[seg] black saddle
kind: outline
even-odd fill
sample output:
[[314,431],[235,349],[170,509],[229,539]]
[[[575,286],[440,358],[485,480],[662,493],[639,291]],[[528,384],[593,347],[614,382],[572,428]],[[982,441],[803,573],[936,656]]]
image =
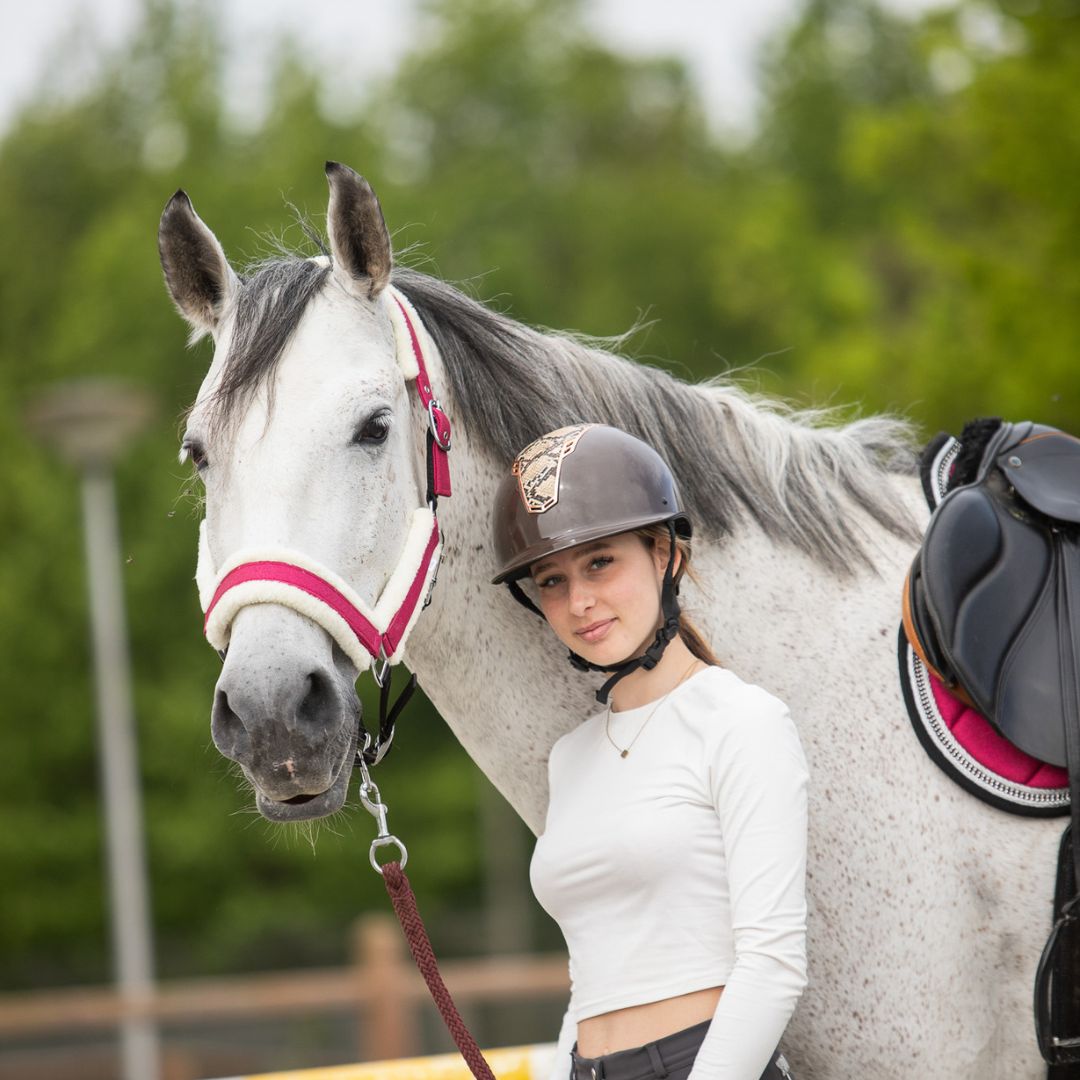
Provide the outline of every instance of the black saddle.
[[[1059,853],[1053,927],[1037,969],[1034,999],[1037,1041],[1052,1078],[1074,1076],[1080,1060],[1080,1036],[1059,1033],[1076,1031],[1080,1014],[1080,440],[1055,429],[1029,422],[1014,424],[993,420],[970,423],[962,434],[947,492],[936,506],[905,586],[904,628],[910,644],[954,693],[967,699],[1005,738],[1033,757],[1068,769],[1071,817]],[[929,461],[941,460],[933,443],[924,455],[924,484],[929,488]]]
[[967,698],[1010,742],[1039,760],[1067,767],[1066,718],[1076,718],[1080,637],[1080,440],[1042,424],[998,422],[995,428],[981,421],[983,440],[974,448],[963,436],[949,492],[936,508],[909,574],[905,598],[905,629],[913,646],[950,689]]

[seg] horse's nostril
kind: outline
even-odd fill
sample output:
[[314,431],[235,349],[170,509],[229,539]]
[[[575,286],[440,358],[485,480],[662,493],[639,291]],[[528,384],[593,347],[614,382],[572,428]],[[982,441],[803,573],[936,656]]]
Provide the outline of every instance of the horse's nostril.
[[298,722],[303,725],[309,724],[318,726],[326,723],[327,716],[334,714],[337,702],[332,683],[325,675],[319,672],[312,672],[307,678],[307,692],[297,708],[296,714]]
[[216,693],[212,711],[211,729],[214,742],[221,753],[229,759],[240,762],[249,759],[251,754],[251,738],[241,718],[230,706],[227,694],[224,690],[219,688]]

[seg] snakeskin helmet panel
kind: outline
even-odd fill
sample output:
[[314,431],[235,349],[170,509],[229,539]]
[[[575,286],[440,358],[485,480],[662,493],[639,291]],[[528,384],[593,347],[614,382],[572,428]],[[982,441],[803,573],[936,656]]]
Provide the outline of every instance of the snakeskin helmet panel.
[[528,512],[535,514],[543,513],[558,503],[561,472],[564,459],[573,452],[584,432],[595,425],[580,424],[563,427],[544,435],[530,443],[517,457],[512,464],[511,473],[517,478],[521,498]]
[[497,571],[494,582],[525,576],[531,563],[542,557],[576,545],[671,519],[680,533],[689,537],[691,528],[670,469],[658,453],[644,441],[617,428],[597,423],[581,423],[565,426],[535,439],[515,457],[495,493],[492,522]]

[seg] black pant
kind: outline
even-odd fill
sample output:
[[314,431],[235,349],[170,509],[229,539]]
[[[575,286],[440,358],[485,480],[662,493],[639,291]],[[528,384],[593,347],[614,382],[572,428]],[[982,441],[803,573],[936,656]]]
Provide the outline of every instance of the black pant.
[[[640,1047],[591,1058],[582,1057],[573,1049],[569,1080],[686,1080],[711,1022],[707,1020],[698,1024]],[[760,1080],[794,1080],[784,1057],[778,1049],[762,1075]]]

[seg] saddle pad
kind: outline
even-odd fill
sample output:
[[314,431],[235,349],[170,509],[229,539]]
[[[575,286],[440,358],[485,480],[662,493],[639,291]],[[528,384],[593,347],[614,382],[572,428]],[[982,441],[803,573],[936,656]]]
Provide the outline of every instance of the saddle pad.
[[901,682],[910,720],[921,743],[933,761],[955,782],[990,805],[1017,814],[1032,816],[1056,816],[1069,814],[1070,804],[1066,769],[1042,762],[1020,750],[999,734],[981,714],[952,694],[926,666],[911,647],[901,627],[899,638],[899,665]]
[[[949,691],[912,648],[901,625],[899,636],[899,675],[909,716],[918,738],[933,761],[954,781],[992,806],[1014,813],[1033,816],[1068,815],[1070,806],[1067,771],[1029,755],[1000,735],[983,715]],[[961,443],[943,432],[930,443],[922,456],[921,479],[927,503],[933,511],[947,494]]]

